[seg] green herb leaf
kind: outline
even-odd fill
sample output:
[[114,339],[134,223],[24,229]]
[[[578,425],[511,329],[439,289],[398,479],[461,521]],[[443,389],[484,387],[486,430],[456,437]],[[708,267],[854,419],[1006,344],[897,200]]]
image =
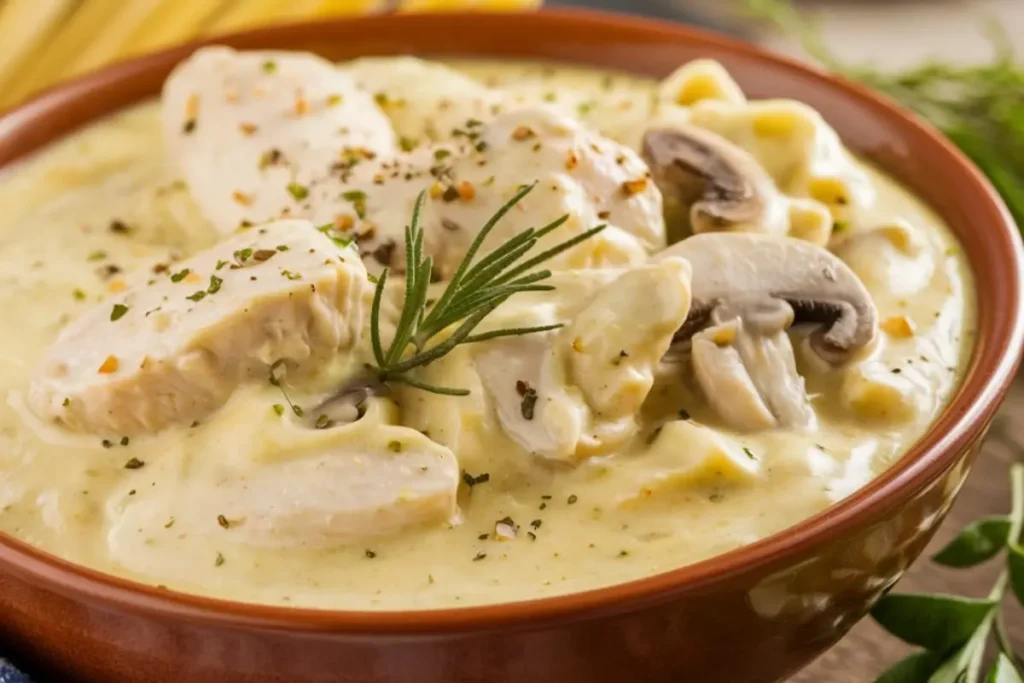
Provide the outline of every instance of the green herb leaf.
[[939,652],[948,652],[965,644],[993,611],[998,602],[986,599],[980,600],[956,597],[915,594],[890,594],[883,597],[872,610],[871,614],[882,627],[905,642]]
[[986,683],[1024,683],[1020,673],[1016,668],[1013,662],[1004,653],[1000,653],[995,665],[990,673]]
[[1012,509],[1010,519],[1011,526],[1008,553],[1008,569],[1011,586],[1020,604],[1024,607],[1024,463],[1017,463],[1011,469],[1011,483]]
[[876,679],[875,683],[927,683],[932,675],[942,663],[942,656],[926,651],[913,654],[901,660],[887,670]]
[[112,321],[117,321],[127,313],[129,309],[128,307],[122,304],[114,304],[111,312],[110,319]]
[[973,523],[965,528],[948,544],[932,557],[932,561],[941,565],[954,568],[963,568],[975,566],[992,558],[1005,547],[1010,530],[1010,520],[1006,517],[989,517]]

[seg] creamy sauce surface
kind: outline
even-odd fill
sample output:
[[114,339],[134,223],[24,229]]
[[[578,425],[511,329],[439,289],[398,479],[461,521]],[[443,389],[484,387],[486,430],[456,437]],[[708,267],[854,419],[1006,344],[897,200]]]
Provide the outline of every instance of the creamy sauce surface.
[[[808,434],[783,429],[741,434],[727,428],[688,381],[685,355],[665,359],[642,409],[639,431],[622,446],[570,466],[547,463],[526,453],[497,426],[493,408],[470,371],[472,352],[464,346],[433,370],[442,379],[475,389],[466,399],[438,397],[404,389],[391,401],[376,399],[364,419],[343,429],[366,429],[395,419],[428,432],[432,439],[453,447],[462,475],[458,516],[449,523],[325,546],[297,539],[276,547],[246,543],[246,524],[230,515],[236,493],[225,483],[229,471],[259,477],[260,469],[306,438],[301,419],[273,407],[284,404],[280,389],[262,381],[245,384],[211,418],[149,435],[103,437],[72,432],[35,416],[26,403],[30,379],[62,327],[133,280],[215,244],[219,237],[198,213],[186,187],[166,157],[159,131],[159,104],[147,102],[64,138],[0,179],[0,281],[6,325],[0,349],[0,530],[75,563],[172,589],[250,602],[331,608],[395,610],[502,602],[575,592],[664,572],[751,543],[816,514],[855,491],[888,467],[925,431],[953,393],[972,347],[973,293],[969,275],[949,230],[929,209],[881,173],[861,165],[873,197],[835,222],[855,234],[895,223],[907,227],[916,243],[909,248],[899,236],[836,249],[872,293],[883,328],[872,351],[843,370],[824,372],[804,359],[799,329],[791,333],[819,425]],[[550,104],[632,147],[655,111],[660,85],[624,75],[543,65],[502,65],[482,62],[454,64],[456,71],[524,102]],[[400,60],[373,59],[346,66],[392,99],[387,111],[400,135],[413,138],[432,134],[427,124],[445,111],[395,102],[409,85]],[[513,299],[500,310],[501,319],[516,320],[552,299],[568,313],[581,308],[570,300],[585,278],[555,273],[556,295],[527,294]],[[735,143],[764,157],[777,180],[788,171],[769,137],[748,140],[727,131]],[[175,493],[194,479],[211,483],[211,496],[186,500]],[[309,407],[322,395],[322,386],[291,391],[290,401]],[[454,85],[440,97],[461,101]]]

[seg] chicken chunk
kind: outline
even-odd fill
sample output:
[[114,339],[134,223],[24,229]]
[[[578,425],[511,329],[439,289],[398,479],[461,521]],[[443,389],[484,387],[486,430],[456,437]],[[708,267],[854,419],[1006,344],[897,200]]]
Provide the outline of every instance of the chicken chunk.
[[[554,334],[507,338],[486,344],[474,359],[483,384],[494,403],[497,418],[505,432],[525,450],[548,459],[572,462],[611,450],[637,432],[636,416],[654,381],[654,371],[690,309],[690,268],[683,259],[667,259],[628,271],[596,293],[567,327]],[[636,303],[645,298],[644,306]]]
[[278,221],[239,234],[147,280],[141,278],[121,294],[95,307],[65,328],[49,351],[30,389],[30,404],[39,415],[76,430],[104,434],[137,434],[158,430],[168,425],[202,419],[225,402],[238,383],[251,376],[267,377],[269,366],[282,360],[299,375],[314,369],[322,360],[357,342],[363,323],[364,294],[369,288],[366,271],[353,250],[341,248],[306,221]]
[[463,128],[467,119],[487,120],[497,112],[503,99],[502,94],[442,64],[411,57],[370,58],[356,60],[342,67],[360,86],[374,95],[376,101],[386,113],[407,147],[450,139],[453,131]]
[[280,548],[317,548],[332,547],[398,533],[407,529],[450,522],[456,514],[459,466],[452,452],[414,430],[396,425],[358,423],[322,431],[297,428],[282,436],[273,462],[256,461],[256,466],[238,465],[229,469],[209,467],[186,477],[168,473],[169,484],[162,491],[134,496],[125,491],[111,497],[106,509],[112,530],[109,536],[112,553],[123,563],[130,566],[146,561],[147,553],[160,550],[162,538],[195,537],[198,543],[213,538],[225,547],[233,545]]
[[[234,146],[226,150],[218,140],[191,140],[183,170],[197,201],[209,216],[260,221],[285,216],[309,218],[318,225],[333,224],[339,233],[355,239],[370,271],[403,264],[403,233],[417,196],[426,189],[430,199],[424,211],[425,247],[441,277],[452,273],[480,229],[523,185],[538,184],[531,194],[506,215],[483,248],[487,251],[528,227],[537,227],[567,214],[568,222],[545,238],[548,246],[603,223],[607,230],[560,256],[550,264],[556,268],[637,265],[665,244],[660,192],[650,179],[647,167],[635,152],[588,129],[555,109],[540,107],[511,111],[487,123],[474,119],[463,120],[452,143],[420,147],[408,153],[385,155],[373,150],[349,150],[331,164],[316,156],[291,154],[281,146],[286,159],[279,174],[274,162],[261,169],[250,164],[243,183],[235,173],[212,176],[209,169],[239,163]],[[338,151],[336,131],[312,127],[301,144]],[[165,132],[173,145],[181,134],[175,124]],[[165,97],[165,110],[174,113],[175,104]],[[358,123],[360,111],[350,107],[347,111]],[[250,157],[261,148],[255,141]]]
[[305,186],[329,174],[333,166],[350,157],[367,157],[395,152],[396,142],[389,121],[370,96],[331,63],[313,55],[267,51],[237,52],[225,47],[202,48],[172,72],[163,89],[162,123],[169,154],[186,178],[193,197],[207,220],[223,235],[247,223],[259,222],[290,214],[298,217],[302,212],[293,210]]

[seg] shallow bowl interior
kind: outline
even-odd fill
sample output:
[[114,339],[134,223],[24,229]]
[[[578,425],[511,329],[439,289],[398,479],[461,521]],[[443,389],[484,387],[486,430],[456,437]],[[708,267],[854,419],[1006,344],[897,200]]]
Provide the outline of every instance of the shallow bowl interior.
[[[0,533],[0,569],[60,594],[156,614],[214,623],[349,633],[398,633],[456,631],[522,624],[539,619],[566,620],[588,613],[625,611],[651,599],[705,589],[721,580],[737,581],[815,551],[816,547],[890,513],[933,481],[987,426],[1018,365],[1024,332],[1020,310],[1023,253],[1016,228],[1001,201],[979,172],[943,137],[898,108],[861,87],[731,39],[672,24],[590,12],[551,10],[535,14],[460,14],[384,16],[255,30],[213,41],[243,48],[310,50],[337,61],[367,55],[410,54],[434,57],[513,58],[575,63],[662,78],[688,59],[709,58],[721,61],[751,98],[792,97],[816,108],[854,151],[880,166],[932,206],[955,231],[974,272],[978,297],[978,322],[975,349],[962,386],[935,424],[898,464],[851,497],[808,520],[761,541],[707,561],[633,582],[571,595],[501,605],[414,612],[341,612],[249,605],[169,592],[75,566]],[[86,123],[157,94],[171,68],[199,45],[193,44],[104,69],[44,94],[0,119],[0,166],[5,166]]]

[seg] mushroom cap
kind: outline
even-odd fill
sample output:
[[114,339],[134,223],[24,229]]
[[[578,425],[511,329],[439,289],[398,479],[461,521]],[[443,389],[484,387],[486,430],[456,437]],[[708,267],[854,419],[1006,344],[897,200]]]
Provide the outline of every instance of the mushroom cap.
[[682,256],[692,265],[692,307],[686,321],[676,336],[676,340],[687,340],[712,322],[712,313],[721,306],[739,310],[748,324],[785,329],[791,320],[792,324],[811,323],[821,327],[811,335],[811,346],[820,357],[832,364],[842,364],[872,342],[877,334],[877,310],[866,288],[850,268],[829,251],[796,238],[748,233],[712,233],[693,236],[659,253],[654,259]]
[[670,128],[662,127],[647,130],[642,140],[642,155],[666,201],[689,207],[689,220],[693,233],[720,231],[739,224],[762,226],[768,217],[775,189],[772,179],[751,154],[717,134],[694,126],[676,125]]

